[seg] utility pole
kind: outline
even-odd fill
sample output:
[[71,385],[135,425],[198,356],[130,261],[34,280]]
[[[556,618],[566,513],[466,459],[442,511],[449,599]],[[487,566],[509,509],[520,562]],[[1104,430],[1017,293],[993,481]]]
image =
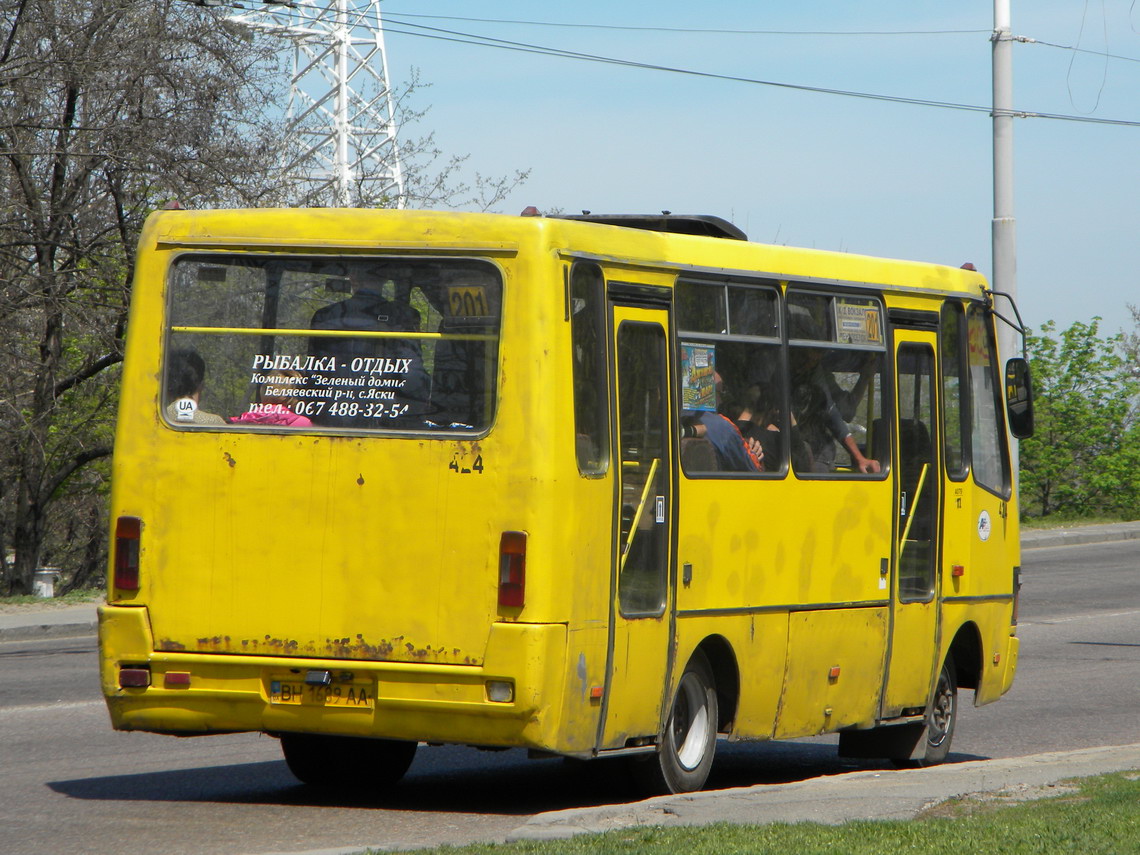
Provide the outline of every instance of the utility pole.
[[[1013,204],[1014,179],[1013,174],[1013,112],[1011,0],[994,0],[994,29],[992,37],[993,135],[993,208],[992,231],[992,289],[1008,294],[1011,300],[1016,299],[1016,227]],[[1003,360],[1018,354],[1017,332],[1004,323],[999,328],[999,354]]]
[[380,0],[288,0],[284,2],[269,2],[230,17],[230,21],[285,39],[294,46],[286,136],[282,149],[284,179],[297,188],[296,203],[336,207],[369,206],[405,207],[407,197],[396,137],[396,125],[380,11]]
[[[1011,0],[994,0],[994,29],[992,37],[993,147],[992,289],[1005,293],[1013,305],[1016,300],[1016,223],[1013,211],[1014,178],[1013,173],[1013,106]],[[998,336],[999,364],[1018,353],[1018,332],[1008,324],[1000,323]],[[1010,436],[1011,469],[1014,485],[1020,485],[1018,440]]]

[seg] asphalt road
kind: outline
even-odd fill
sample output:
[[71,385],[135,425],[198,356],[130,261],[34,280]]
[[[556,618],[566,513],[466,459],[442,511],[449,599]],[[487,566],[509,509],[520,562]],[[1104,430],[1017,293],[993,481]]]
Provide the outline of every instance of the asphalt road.
[[[400,789],[381,803],[321,800],[296,783],[283,764],[275,740],[250,734],[186,739],[112,732],[98,691],[94,638],[0,643],[0,849],[6,855],[53,852],[194,855],[290,852],[383,844],[390,848],[501,839],[536,812],[610,803],[636,798],[615,766],[527,760],[521,751],[490,753],[463,748],[422,748]],[[964,706],[950,762],[1140,742],[1140,717],[1135,714],[1135,689],[1140,679],[1140,541],[1027,551],[1021,615],[1022,659],[1016,685],[1003,701],[980,709]],[[800,742],[721,746],[711,788],[781,783],[877,767],[836,758],[834,736]]]

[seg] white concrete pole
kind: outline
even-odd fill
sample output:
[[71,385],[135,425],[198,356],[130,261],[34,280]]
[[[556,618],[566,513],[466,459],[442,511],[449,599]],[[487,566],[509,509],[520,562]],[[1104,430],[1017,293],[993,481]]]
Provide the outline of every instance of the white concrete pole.
[[[1016,299],[1016,223],[1014,215],[1013,134],[1013,110],[1011,0],[994,0],[994,31],[992,36],[993,94],[992,120],[993,124],[993,198],[991,287]],[[1004,376],[1004,361],[1019,353],[1019,334],[1007,324],[998,322],[999,361]],[[1017,440],[1010,436],[1012,473],[1016,485],[1019,480],[1019,452]],[[1003,299],[997,297],[996,306],[1007,318],[1013,314]]]

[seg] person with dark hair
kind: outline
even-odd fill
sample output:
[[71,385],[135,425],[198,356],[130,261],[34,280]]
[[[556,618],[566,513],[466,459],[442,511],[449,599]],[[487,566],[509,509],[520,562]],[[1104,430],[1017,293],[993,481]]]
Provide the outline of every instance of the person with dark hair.
[[683,411],[682,415],[685,420],[681,433],[682,439],[702,438],[708,441],[714,450],[718,469],[722,471],[763,471],[763,449],[759,440],[743,437],[736,421],[741,407],[728,400],[724,382],[720,374],[714,371],[714,380],[718,397],[723,403],[719,411]]
[[194,349],[172,349],[167,355],[166,370],[165,397],[168,402],[165,411],[168,420],[177,424],[222,425],[226,422],[221,416],[200,410],[198,404],[204,384],[206,367],[203,359]]

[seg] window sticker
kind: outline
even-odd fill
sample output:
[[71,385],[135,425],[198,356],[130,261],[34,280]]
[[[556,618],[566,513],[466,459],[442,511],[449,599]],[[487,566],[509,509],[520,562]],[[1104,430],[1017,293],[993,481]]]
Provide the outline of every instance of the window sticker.
[[447,307],[449,316],[453,318],[484,318],[491,314],[488,308],[488,302],[485,290],[482,286],[474,285],[452,286],[447,288],[448,300]]
[[881,314],[878,304],[872,300],[836,297],[833,302],[837,339],[840,343],[859,345],[881,345],[883,341],[881,325]]
[[193,422],[197,408],[197,403],[192,397],[184,397],[176,400],[171,405],[175,414],[176,421],[181,422]]
[[681,378],[682,406],[683,410],[715,412],[717,408],[715,376],[715,346],[681,343]]

